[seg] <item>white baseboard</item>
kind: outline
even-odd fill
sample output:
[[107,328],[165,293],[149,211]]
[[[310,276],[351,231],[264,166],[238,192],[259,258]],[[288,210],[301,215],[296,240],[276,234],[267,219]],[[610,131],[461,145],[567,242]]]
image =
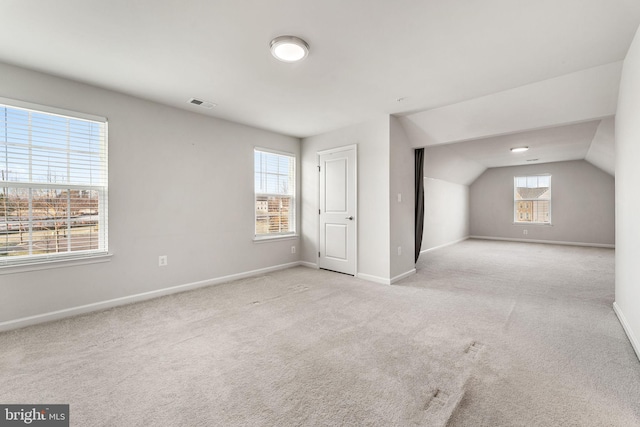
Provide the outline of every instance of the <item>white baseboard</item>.
[[553,244],[560,245],[591,247],[610,248],[614,249],[616,245],[612,244],[585,243],[581,242],[553,241],[549,240],[524,239],[512,238],[493,237],[487,236],[475,236],[473,235],[468,237],[470,239],[489,240],[518,242],[531,243]]
[[376,276],[363,273],[357,273],[356,277],[367,281],[385,285],[390,285],[391,283],[391,279],[384,278]]
[[356,277],[368,281],[380,284],[386,285],[390,285],[412,275],[417,273],[415,268],[411,270],[396,276],[390,279],[363,273],[357,273]]
[[403,279],[412,275],[416,274],[416,269],[414,268],[406,272],[391,278],[390,283],[391,284],[393,284]]
[[432,251],[439,249],[456,244],[466,240],[470,237],[468,236],[467,236],[460,239],[447,243],[431,248],[425,249],[426,250],[421,250],[420,254],[426,253]]
[[172,294],[209,286],[220,284],[240,279],[259,275],[275,271],[302,265],[302,262],[293,262],[245,272],[176,286],[99,302],[41,314],[2,322],[0,322],[0,332],[17,329],[33,325],[52,321],[87,313],[151,299]]
[[613,306],[614,311],[618,318],[626,334],[629,339],[634,350],[639,360],[640,360],[640,342],[635,336],[618,304],[614,301]]
[[298,265],[314,269],[319,269],[317,263],[308,262],[304,261],[300,261]]

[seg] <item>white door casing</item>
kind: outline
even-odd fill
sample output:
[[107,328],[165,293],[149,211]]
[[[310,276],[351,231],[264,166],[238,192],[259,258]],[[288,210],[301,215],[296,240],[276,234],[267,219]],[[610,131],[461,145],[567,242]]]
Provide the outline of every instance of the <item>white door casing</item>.
[[357,173],[356,169],[357,161],[357,150],[355,145],[318,152],[319,164],[319,247],[318,264],[319,268],[356,275],[357,245]]

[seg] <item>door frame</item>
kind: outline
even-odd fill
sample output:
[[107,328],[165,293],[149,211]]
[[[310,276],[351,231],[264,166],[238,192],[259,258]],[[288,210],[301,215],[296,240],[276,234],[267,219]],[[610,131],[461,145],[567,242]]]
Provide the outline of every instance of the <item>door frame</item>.
[[[317,234],[316,238],[317,245],[317,249],[316,253],[319,253],[321,238],[321,226],[319,216],[321,203],[320,199],[322,195],[320,193],[320,157],[323,155],[342,151],[353,150],[354,152],[354,199],[354,220],[353,224],[355,228],[354,233],[354,277],[358,277],[358,222],[359,218],[358,213],[358,144],[352,144],[350,145],[337,147],[318,151],[316,155],[316,163],[318,170],[318,175],[316,191],[317,193],[317,203],[316,210],[319,212],[317,224]],[[320,256],[316,255],[316,266],[320,269],[319,262]]]

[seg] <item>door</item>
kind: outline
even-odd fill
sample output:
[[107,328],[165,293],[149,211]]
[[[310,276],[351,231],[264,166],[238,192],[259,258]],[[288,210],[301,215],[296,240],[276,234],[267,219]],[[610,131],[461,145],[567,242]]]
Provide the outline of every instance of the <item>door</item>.
[[357,156],[356,145],[318,152],[319,158],[320,189],[319,218],[319,252],[318,267],[347,274],[355,275],[357,254],[356,239],[357,226],[356,191],[356,168]]

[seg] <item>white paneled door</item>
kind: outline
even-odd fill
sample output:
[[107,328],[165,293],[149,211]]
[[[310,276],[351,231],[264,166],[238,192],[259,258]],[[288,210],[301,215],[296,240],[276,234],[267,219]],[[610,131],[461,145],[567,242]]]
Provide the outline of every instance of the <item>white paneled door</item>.
[[320,193],[319,222],[319,229],[320,245],[318,265],[321,268],[353,275],[356,275],[356,233],[357,229],[356,194],[357,189],[356,180],[356,168],[357,154],[355,145],[321,152],[319,154]]

